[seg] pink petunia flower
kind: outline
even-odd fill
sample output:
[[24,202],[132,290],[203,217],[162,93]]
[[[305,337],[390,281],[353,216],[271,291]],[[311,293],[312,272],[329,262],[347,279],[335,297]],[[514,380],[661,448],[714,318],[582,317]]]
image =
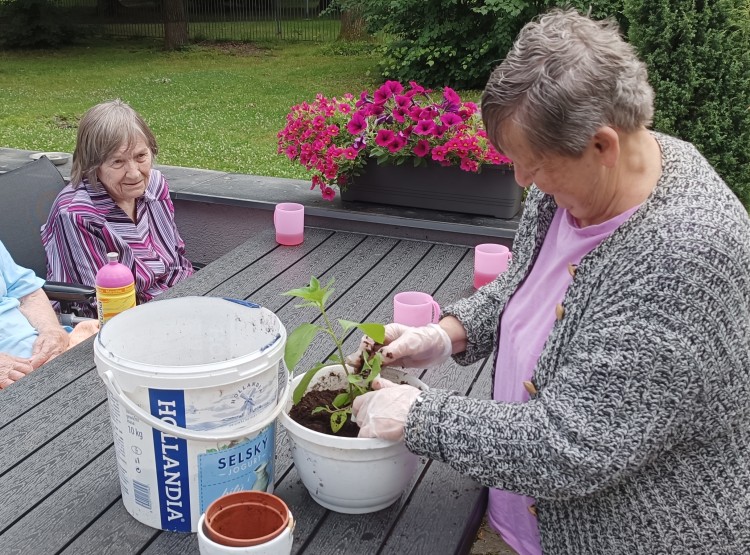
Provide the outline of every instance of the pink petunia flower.
[[405,110],[411,106],[412,102],[411,98],[407,96],[403,95],[399,95],[394,98],[396,104],[400,109]]
[[405,147],[406,143],[406,138],[400,136],[396,136],[387,146],[389,152],[394,153],[401,151]]
[[459,124],[463,122],[462,118],[458,115],[453,113],[446,113],[442,115],[441,114],[440,119],[443,124],[447,126],[451,126]]
[[431,120],[420,120],[414,128],[413,131],[415,134],[423,136],[426,135],[431,135],[435,131],[436,127],[435,123]]
[[321,190],[322,198],[326,200],[331,201],[335,198],[335,191],[332,187],[326,186],[325,186],[321,188]]
[[384,86],[390,91],[392,95],[396,95],[400,94],[403,90],[403,85],[399,82],[390,80],[385,82]]
[[422,139],[418,141],[413,150],[413,153],[417,156],[421,158],[425,157],[430,151],[429,141]]
[[347,125],[347,130],[350,134],[354,135],[358,135],[365,131],[367,127],[367,122],[365,118],[361,112],[356,112],[351,118]]
[[386,147],[395,139],[395,135],[393,131],[385,129],[380,129],[376,136],[375,141],[378,146]]

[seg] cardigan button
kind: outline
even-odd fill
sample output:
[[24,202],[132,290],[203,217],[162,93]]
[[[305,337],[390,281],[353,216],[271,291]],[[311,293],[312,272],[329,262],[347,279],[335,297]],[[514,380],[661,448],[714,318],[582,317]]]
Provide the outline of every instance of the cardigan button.
[[537,517],[537,510],[536,505],[529,505],[528,508],[529,513],[533,515],[535,517]]
[[568,263],[567,269],[571,277],[575,277],[575,274],[577,270],[577,265],[576,265],[572,263]]
[[531,381],[522,381],[523,385],[527,392],[531,395],[536,395],[538,391],[537,389]]
[[558,304],[555,308],[556,318],[557,320],[561,320],[563,318],[565,311],[564,306],[563,308],[562,304]]

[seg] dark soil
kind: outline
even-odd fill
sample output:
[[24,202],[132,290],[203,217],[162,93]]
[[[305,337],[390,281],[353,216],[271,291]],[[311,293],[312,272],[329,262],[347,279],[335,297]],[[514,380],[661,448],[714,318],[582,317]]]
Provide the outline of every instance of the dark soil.
[[327,406],[331,407],[333,401],[337,395],[346,391],[342,389],[337,391],[327,390],[320,391],[318,390],[308,391],[298,404],[293,406],[289,414],[292,419],[301,425],[314,431],[329,435],[340,437],[357,437],[359,430],[359,426],[348,418],[344,425],[337,433],[333,433],[330,426],[330,413],[325,410],[313,415],[312,412],[317,406]]

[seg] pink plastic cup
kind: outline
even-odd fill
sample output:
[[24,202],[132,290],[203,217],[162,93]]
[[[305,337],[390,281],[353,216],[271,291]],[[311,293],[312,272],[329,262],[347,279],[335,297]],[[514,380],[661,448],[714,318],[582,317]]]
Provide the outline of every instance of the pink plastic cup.
[[512,253],[505,245],[486,243],[488,244],[480,244],[475,247],[474,268],[474,288],[477,289],[489,283],[502,273],[508,269],[509,262],[512,260]]
[[289,246],[299,245],[303,242],[304,230],[304,205],[296,203],[281,203],[276,205],[274,212],[274,224],[276,232],[276,240],[278,244]]
[[419,292],[402,292],[395,295],[393,300],[394,304],[394,322],[410,326],[422,326],[439,321],[441,312],[439,304],[427,293]]

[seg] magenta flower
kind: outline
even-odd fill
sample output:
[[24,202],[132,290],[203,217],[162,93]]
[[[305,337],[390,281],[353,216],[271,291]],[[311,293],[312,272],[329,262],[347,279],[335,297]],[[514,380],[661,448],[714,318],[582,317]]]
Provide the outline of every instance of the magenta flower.
[[394,138],[387,146],[388,150],[392,153],[395,153],[400,151],[405,147],[406,143],[406,138],[399,135]]
[[371,93],[366,90],[357,95],[347,93],[332,99],[318,93],[312,102],[304,101],[293,107],[285,117],[285,126],[277,134],[277,152],[298,163],[311,172],[311,189],[320,189],[322,197],[329,200],[335,197],[335,187],[356,186],[354,176],[359,175],[370,157],[386,158],[393,157],[400,161],[425,159],[434,164],[459,167],[465,171],[475,172],[489,164],[510,164],[509,160],[492,147],[483,128],[477,105],[472,102],[462,102],[457,92],[448,87],[436,93],[412,81],[407,87],[396,81],[387,81]]
[[367,127],[367,123],[365,117],[359,112],[353,113],[353,115],[347,125],[347,130],[350,134],[354,135],[358,135],[364,132]]
[[387,86],[383,85],[373,93],[373,100],[374,104],[383,106],[382,105],[386,103],[389,98],[393,95],[392,91]]
[[394,98],[396,104],[401,110],[405,110],[409,108],[412,102],[411,98],[404,95],[399,95]]
[[383,86],[390,90],[392,95],[398,95],[403,91],[403,87],[401,83],[397,81],[392,81],[388,80]]
[[298,154],[298,150],[296,145],[290,145],[285,149],[285,153],[290,160],[294,160],[297,156]]
[[441,122],[447,126],[456,125],[462,123],[462,119],[460,116],[453,113],[446,113],[440,116]]
[[435,123],[431,120],[420,120],[414,128],[413,131],[415,134],[424,136],[425,135],[431,135],[435,131],[436,127]]
[[376,144],[379,146],[385,147],[389,145],[395,138],[395,134],[390,130],[386,129],[382,129],[377,132],[375,140]]
[[335,191],[332,187],[328,186],[324,186],[321,190],[322,198],[329,201],[333,200],[335,197]]
[[415,155],[421,158],[425,157],[430,151],[429,141],[422,139],[417,142],[413,150]]

